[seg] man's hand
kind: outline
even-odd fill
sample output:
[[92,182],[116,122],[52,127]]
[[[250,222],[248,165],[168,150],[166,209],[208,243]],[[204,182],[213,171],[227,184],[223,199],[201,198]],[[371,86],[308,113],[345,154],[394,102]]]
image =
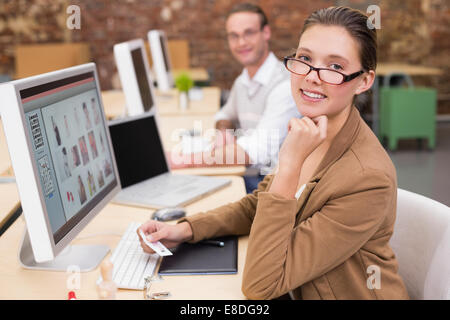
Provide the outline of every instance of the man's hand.
[[236,142],[236,138],[233,133],[234,129],[224,129],[220,130],[216,130],[216,134],[215,141],[213,145],[214,148],[222,147],[222,146],[230,144],[234,144]]
[[231,129],[235,129],[235,128],[232,121],[228,120],[220,120],[216,122],[215,127],[216,129],[220,130]]

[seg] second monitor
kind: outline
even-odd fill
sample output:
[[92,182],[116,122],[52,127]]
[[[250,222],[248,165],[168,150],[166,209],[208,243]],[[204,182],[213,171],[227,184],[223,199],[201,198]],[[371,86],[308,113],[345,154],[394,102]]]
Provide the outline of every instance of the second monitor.
[[153,63],[153,68],[157,78],[158,88],[160,91],[165,92],[169,91],[174,85],[172,70],[169,53],[166,35],[165,35],[164,31],[158,30],[152,30],[148,32],[148,38],[150,46]]
[[131,116],[137,115],[151,110],[155,104],[153,90],[152,79],[149,71],[148,60],[145,51],[144,41],[141,39],[137,39],[114,45],[114,55],[126,101],[126,105],[128,113]]

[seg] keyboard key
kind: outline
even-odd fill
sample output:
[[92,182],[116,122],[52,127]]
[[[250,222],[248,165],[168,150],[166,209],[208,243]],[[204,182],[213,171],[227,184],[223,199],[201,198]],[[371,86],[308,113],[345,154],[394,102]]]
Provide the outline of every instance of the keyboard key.
[[114,265],[113,272],[113,280],[119,288],[130,289],[135,289],[142,290],[144,287],[144,280],[146,276],[153,274],[159,258],[158,254],[148,254],[143,251],[140,244],[139,238],[136,232],[141,223],[133,222],[128,226],[115,250],[113,252],[111,256],[111,261]]

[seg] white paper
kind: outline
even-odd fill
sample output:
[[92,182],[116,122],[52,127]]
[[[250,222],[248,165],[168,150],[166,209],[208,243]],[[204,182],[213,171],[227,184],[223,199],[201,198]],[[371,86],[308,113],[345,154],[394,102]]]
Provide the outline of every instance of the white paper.
[[162,243],[158,241],[153,243],[147,240],[146,236],[143,232],[142,230],[139,230],[140,235],[143,240],[147,246],[148,246],[155,251],[158,255],[163,256],[168,256],[172,255],[172,252],[165,247]]

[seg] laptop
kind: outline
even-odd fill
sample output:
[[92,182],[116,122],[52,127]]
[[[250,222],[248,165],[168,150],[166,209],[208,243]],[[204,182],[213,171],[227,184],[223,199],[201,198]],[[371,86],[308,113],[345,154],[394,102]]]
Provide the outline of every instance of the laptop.
[[140,115],[113,121],[109,123],[109,128],[122,188],[121,192],[114,198],[112,202],[129,205],[156,208],[182,206],[201,198],[230,184],[231,180],[226,178],[188,175],[176,175],[171,173],[160,137],[155,112],[151,111]]

